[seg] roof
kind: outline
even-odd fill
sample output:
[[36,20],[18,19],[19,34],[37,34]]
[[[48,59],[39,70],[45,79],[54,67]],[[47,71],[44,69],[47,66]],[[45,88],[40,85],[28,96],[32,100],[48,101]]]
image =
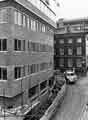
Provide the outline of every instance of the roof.
[[24,7],[36,15],[42,19],[55,28],[56,28],[56,23],[50,18],[42,12],[35,6],[30,3],[29,1],[25,0],[13,0]]

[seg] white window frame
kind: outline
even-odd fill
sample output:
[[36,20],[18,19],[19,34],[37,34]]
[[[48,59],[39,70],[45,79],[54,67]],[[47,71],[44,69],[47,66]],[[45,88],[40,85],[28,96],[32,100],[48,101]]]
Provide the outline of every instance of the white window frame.
[[27,15],[23,14],[23,27],[27,26],[26,25],[26,16]]
[[22,16],[21,12],[18,11],[18,25],[22,25]]
[[27,27],[29,30],[30,26],[30,19],[28,15],[27,17]]
[[[18,39],[15,38],[14,41],[14,47],[14,51],[22,51],[22,40],[18,40]],[[20,41],[21,45],[19,50],[19,43],[18,42]],[[17,43],[17,44],[15,42],[16,42],[17,39]],[[15,46],[15,44],[17,45]],[[17,49],[16,47],[17,46]]]
[[14,10],[14,23],[17,24],[18,24],[18,11],[16,10]]

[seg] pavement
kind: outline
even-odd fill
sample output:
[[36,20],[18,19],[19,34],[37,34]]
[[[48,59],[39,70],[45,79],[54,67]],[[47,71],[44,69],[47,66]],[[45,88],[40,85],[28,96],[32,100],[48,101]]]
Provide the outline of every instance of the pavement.
[[82,90],[85,90],[83,91],[86,97],[84,106],[83,107],[81,114],[79,118],[79,120],[88,120],[88,104],[87,106],[88,102],[88,74],[87,72],[87,76],[81,78],[79,83],[82,87]]

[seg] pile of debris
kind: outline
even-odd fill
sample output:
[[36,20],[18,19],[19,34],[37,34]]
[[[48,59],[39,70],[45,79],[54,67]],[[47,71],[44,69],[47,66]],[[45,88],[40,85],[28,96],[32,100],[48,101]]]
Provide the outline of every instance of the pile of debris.
[[28,119],[33,120],[40,120],[41,117],[42,119],[42,117],[46,111],[52,103],[56,97],[58,93],[61,89],[62,87],[65,83],[64,81],[57,81],[55,85],[53,87],[50,92],[49,98],[47,99],[45,103],[38,106],[36,111],[32,109],[25,117],[24,120],[30,120]]

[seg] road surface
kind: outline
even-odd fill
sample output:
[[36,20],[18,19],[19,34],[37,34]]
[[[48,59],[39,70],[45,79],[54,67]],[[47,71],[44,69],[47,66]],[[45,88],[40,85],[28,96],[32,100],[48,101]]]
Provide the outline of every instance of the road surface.
[[[83,115],[83,111],[84,107],[86,104],[88,100],[87,101],[88,97],[88,76],[80,79],[79,80],[76,84],[72,85],[68,85],[67,92],[66,96],[61,106],[62,107],[57,108],[57,112],[56,113],[52,118],[51,120],[85,120],[83,119],[82,119]],[[84,119],[86,120],[88,119]]]

